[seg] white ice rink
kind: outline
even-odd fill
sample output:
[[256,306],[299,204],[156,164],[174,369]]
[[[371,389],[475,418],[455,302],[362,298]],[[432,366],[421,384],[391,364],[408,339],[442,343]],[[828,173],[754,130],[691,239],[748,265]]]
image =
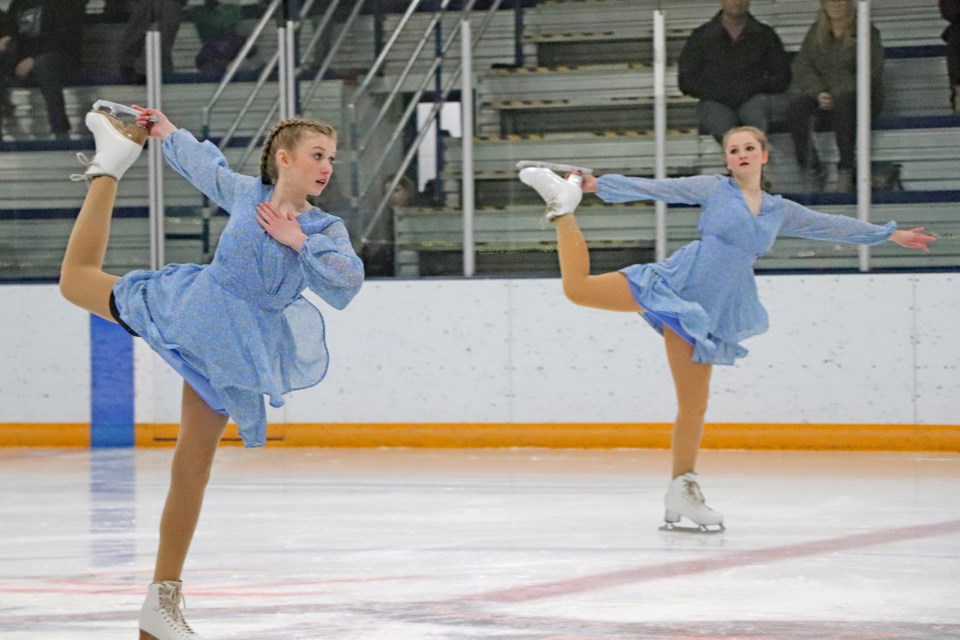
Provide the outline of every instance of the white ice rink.
[[[226,449],[220,451],[199,530],[184,575],[188,622],[207,640],[333,639],[342,640],[547,640],[738,639],[940,640],[960,637],[960,454],[703,451],[699,470],[707,501],[725,514],[727,532],[709,536],[659,532],[670,457],[667,451]],[[0,639],[131,640],[136,637],[136,619],[151,572],[160,510],[166,484],[170,450],[0,450]]]

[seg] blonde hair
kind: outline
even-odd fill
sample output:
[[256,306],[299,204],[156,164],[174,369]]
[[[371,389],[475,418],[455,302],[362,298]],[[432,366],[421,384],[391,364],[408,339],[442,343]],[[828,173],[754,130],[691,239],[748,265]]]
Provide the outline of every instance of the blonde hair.
[[[832,0],[821,0],[820,4],[821,6],[817,19],[814,25],[816,44],[821,48],[825,47],[828,42],[833,39],[833,35],[831,21],[825,10],[825,5]],[[856,41],[857,29],[857,13],[853,4],[853,0],[846,0],[846,4],[848,9],[849,19],[840,38],[845,44],[851,44]]]
[[337,136],[336,130],[331,126],[325,123],[306,119],[293,118],[282,121],[273,127],[265,141],[261,157],[260,174],[262,183],[266,185],[274,184],[278,178],[278,172],[275,155],[277,149],[292,151],[305,134],[317,134],[326,135],[336,142]]
[[727,131],[724,135],[721,143],[725,154],[726,152],[727,142],[732,135],[739,133],[749,133],[753,135],[760,144],[763,151],[769,151],[767,138],[764,132],[758,128],[753,126],[738,126]]

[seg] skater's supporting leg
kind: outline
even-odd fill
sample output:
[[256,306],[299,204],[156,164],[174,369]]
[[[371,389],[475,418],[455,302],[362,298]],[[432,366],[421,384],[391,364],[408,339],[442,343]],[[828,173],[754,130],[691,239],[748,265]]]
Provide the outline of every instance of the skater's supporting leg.
[[181,426],[172,463],[171,482],[160,524],[160,540],[154,575],[154,581],[175,581],[180,579],[182,568],[196,528],[215,453],[228,418],[212,410],[185,381],[183,391]]
[[675,386],[678,405],[678,412],[672,436],[673,470],[673,478],[694,470],[702,437],[707,406],[712,365],[692,362],[693,346],[669,329],[665,328],[664,333],[667,355]]
[[613,311],[642,312],[631,291],[625,275],[615,272],[598,275],[590,275],[590,259],[586,243],[573,214],[569,214],[555,218],[558,237],[558,250],[564,294],[577,305]]
[[113,285],[120,277],[102,272],[110,232],[112,216],[117,190],[117,180],[109,176],[99,176],[91,180],[88,192],[69,238],[61,269],[60,290],[63,296],[72,303],[108,320],[115,321],[110,313],[109,300]]

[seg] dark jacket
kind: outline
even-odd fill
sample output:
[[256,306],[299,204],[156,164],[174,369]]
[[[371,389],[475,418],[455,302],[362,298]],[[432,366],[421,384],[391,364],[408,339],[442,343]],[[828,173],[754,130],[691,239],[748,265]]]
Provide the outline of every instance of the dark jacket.
[[773,29],[748,15],[747,22],[739,39],[734,42],[721,23],[721,11],[712,20],[695,29],[683,47],[679,60],[679,88],[685,94],[704,100],[716,101],[736,109],[754,95],[781,93],[787,89],[791,80],[790,62],[779,37]]
[[81,47],[81,28],[85,9],[83,0],[13,0],[7,12],[5,35],[13,36],[16,60],[31,57],[35,57],[47,53],[56,53],[79,58]]
[[960,23],[960,0],[939,0],[939,6],[942,17],[953,25]]

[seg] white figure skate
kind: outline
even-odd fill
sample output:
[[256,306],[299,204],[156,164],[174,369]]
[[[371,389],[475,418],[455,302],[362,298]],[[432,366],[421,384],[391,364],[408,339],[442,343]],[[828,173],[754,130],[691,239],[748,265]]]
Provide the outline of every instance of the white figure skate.
[[[520,171],[519,176],[520,180],[537,191],[547,205],[545,217],[549,221],[561,216],[574,213],[582,198],[582,192],[581,186],[584,173],[591,173],[591,170],[569,165],[561,165],[554,163],[544,163],[532,161],[523,161],[516,164]],[[572,173],[566,180],[555,173],[552,168]]]
[[194,632],[186,622],[181,611],[181,607],[186,605],[181,591],[182,583],[178,581],[153,582],[149,587],[147,597],[143,605],[139,622],[140,640],[202,640],[201,636]]
[[[699,533],[718,533],[725,530],[722,514],[707,506],[697,481],[697,475],[691,471],[673,479],[665,496],[665,523],[660,529],[664,531],[669,531]],[[697,527],[677,526],[683,516],[694,523]]]
[[77,157],[88,169],[82,174],[70,175],[71,180],[77,181],[88,180],[98,176],[110,176],[120,180],[123,175],[139,156],[148,137],[148,130],[135,124],[126,125],[114,114],[137,115],[137,111],[129,107],[108,101],[98,100],[91,111],[86,114],[85,123],[94,136],[96,152],[92,160],[87,158],[83,153],[78,153]]

